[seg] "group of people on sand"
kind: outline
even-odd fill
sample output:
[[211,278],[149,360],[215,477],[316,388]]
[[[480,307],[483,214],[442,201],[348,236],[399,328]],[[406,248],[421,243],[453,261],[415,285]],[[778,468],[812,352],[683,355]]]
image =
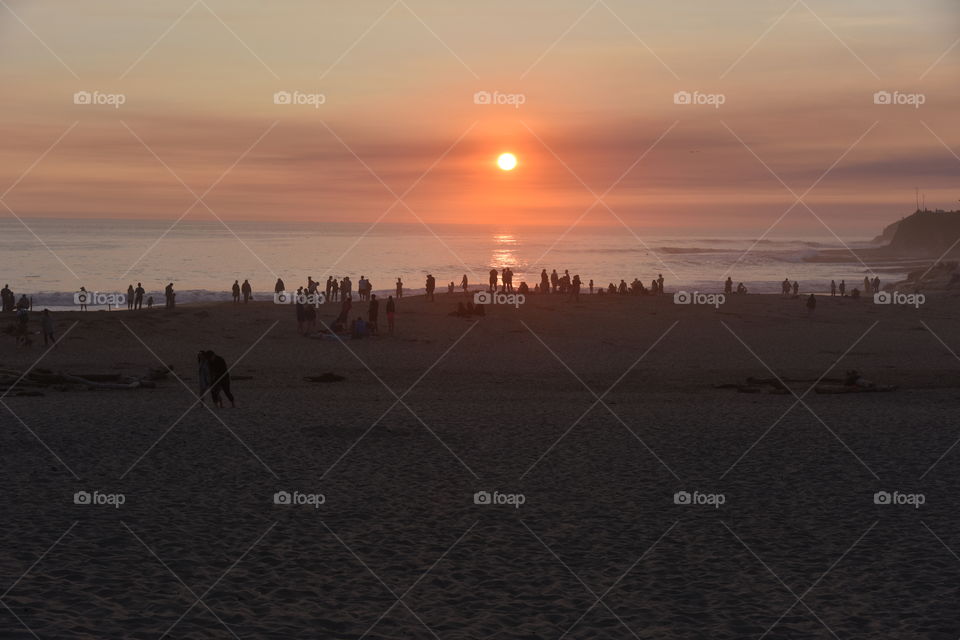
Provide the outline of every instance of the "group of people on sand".
[[[733,295],[734,291],[732,278],[728,276],[724,284],[724,295]],[[735,294],[744,295],[748,293],[747,288],[742,281],[737,285]]]
[[[622,278],[617,286],[611,281],[606,289],[602,288],[598,289],[598,294],[617,295],[637,295],[656,296],[664,294],[664,278],[662,274],[658,274],[658,278],[651,280],[649,288],[645,286],[643,282],[636,278],[629,284]],[[593,293],[593,281],[591,280],[589,286],[590,292]]]
[[197,353],[199,396],[200,403],[204,402],[204,396],[209,392],[213,405],[217,407],[223,407],[222,393],[230,403],[232,407],[236,406],[234,397],[230,388],[230,377],[229,370],[223,357],[210,350],[202,350]]

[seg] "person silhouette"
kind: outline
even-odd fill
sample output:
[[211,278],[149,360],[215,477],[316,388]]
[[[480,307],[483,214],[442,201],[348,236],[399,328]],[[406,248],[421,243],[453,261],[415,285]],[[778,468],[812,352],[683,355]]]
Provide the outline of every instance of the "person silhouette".
[[733,283],[732,278],[728,276],[725,282],[724,287],[724,293],[728,295],[732,294],[733,290]]
[[388,325],[388,331],[390,335],[393,335],[395,322],[396,304],[393,296],[388,296],[386,307],[386,313]]
[[240,296],[241,290],[238,280],[235,280],[232,286],[232,296],[234,304],[239,303]]
[[251,299],[252,295],[252,288],[248,280],[246,278],[241,288],[243,296],[243,300],[245,304]]
[[134,288],[132,284],[129,284],[127,291],[127,306],[128,310],[133,310],[134,306],[134,300],[135,292]]
[[403,283],[400,277],[398,277],[396,283],[396,296],[398,299],[403,297]]
[[230,402],[232,407],[236,406],[234,397],[230,389],[230,377],[229,370],[223,357],[216,354],[211,350],[207,350],[206,355],[209,363],[211,386],[211,396],[216,407],[223,407],[220,395],[221,391]]
[[807,299],[806,304],[809,313],[813,313],[816,307],[817,302],[815,296],[811,293]]
[[830,293],[831,297],[832,297],[836,296],[837,290],[837,286],[835,280],[831,280],[830,287]]

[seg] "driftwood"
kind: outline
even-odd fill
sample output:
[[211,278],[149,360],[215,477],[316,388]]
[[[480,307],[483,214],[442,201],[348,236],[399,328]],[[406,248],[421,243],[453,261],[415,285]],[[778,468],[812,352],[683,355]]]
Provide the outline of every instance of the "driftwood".
[[[45,370],[36,370],[25,373],[13,370],[0,369],[0,390],[8,392],[13,389],[35,388],[50,388],[67,389],[71,386],[83,386],[93,389],[108,389],[125,390],[141,388],[156,388],[156,380],[165,378],[170,371],[169,366],[165,369],[152,369],[143,377],[123,376],[119,374],[90,374],[76,375],[64,373],[55,373]],[[36,395],[40,393],[21,390],[17,395]]]
[[346,378],[342,376],[328,372],[318,376],[305,376],[304,380],[312,382],[318,382],[322,383],[337,382],[344,381]]
[[723,389],[735,389],[740,393],[784,395],[794,393],[785,383],[792,382],[810,385],[816,383],[815,392],[819,394],[839,394],[869,392],[887,392],[896,390],[897,386],[889,385],[877,385],[872,383],[858,384],[859,376],[856,372],[849,372],[855,375],[851,378],[848,373],[848,378],[799,379],[781,378],[759,378],[747,377],[746,384],[736,383],[727,383],[714,385],[714,388]]

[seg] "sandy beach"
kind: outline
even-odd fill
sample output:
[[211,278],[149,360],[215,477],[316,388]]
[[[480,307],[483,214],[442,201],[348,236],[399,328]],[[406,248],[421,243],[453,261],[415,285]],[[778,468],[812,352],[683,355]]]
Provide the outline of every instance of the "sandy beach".
[[[357,340],[310,339],[298,335],[292,307],[266,303],[181,306],[172,311],[57,313],[59,345],[39,360],[44,347],[16,348],[7,335],[1,369],[140,376],[166,364],[175,372],[151,388],[124,390],[52,386],[31,397],[24,383],[8,391],[0,415],[4,487],[2,637],[101,638],[516,638],[956,638],[960,619],[951,607],[960,573],[960,521],[955,490],[960,468],[955,405],[960,337],[956,297],[932,296],[920,309],[823,296],[811,315],[800,300],[735,295],[720,307],[674,304],[671,296],[530,296],[522,307],[490,306],[484,318],[448,317],[460,296],[441,295],[434,304],[416,296],[399,301],[396,335]],[[196,404],[196,351],[212,348],[230,364],[238,407],[210,410]],[[810,389],[851,369],[895,392],[823,394]],[[795,393],[740,393],[747,378],[780,378]],[[338,383],[306,381],[327,372],[346,378]],[[77,491],[88,491],[94,504],[74,504]],[[337,309],[320,307],[319,319],[331,323]],[[881,490],[893,496],[891,505],[874,501]]]

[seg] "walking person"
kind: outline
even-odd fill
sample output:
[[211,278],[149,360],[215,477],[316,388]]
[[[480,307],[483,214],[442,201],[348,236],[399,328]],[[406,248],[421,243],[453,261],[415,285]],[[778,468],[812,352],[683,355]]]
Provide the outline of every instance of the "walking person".
[[389,296],[386,305],[386,313],[388,325],[388,331],[390,335],[393,335],[396,309],[396,304],[393,296]]
[[134,307],[135,310],[139,310],[142,309],[143,299],[145,292],[142,285],[139,281],[135,290]]
[[252,288],[248,280],[246,278],[241,287],[241,291],[243,296],[243,300],[244,304],[248,303],[252,296]]
[[132,284],[129,284],[127,291],[127,306],[128,310],[133,310],[134,306],[134,300],[135,292],[134,288]]
[[211,396],[215,405],[219,408],[223,406],[220,394],[222,392],[230,402],[232,407],[236,406],[233,394],[230,389],[230,377],[229,370],[223,357],[216,354],[211,350],[206,352],[209,363],[211,383]]
[[368,309],[368,328],[370,335],[379,335],[378,330],[379,302],[375,294],[371,294]]
[[45,308],[42,312],[41,319],[42,330],[44,341],[44,346],[48,346],[48,340],[50,345],[57,343],[54,336],[54,326],[53,319],[49,310]]
[[398,299],[403,297],[403,282],[399,276],[396,283],[396,296]]
[[235,280],[232,286],[232,295],[233,303],[235,304],[239,303],[240,298],[241,290],[238,280]]
[[201,403],[204,403],[204,396],[211,386],[210,367],[210,363],[207,357],[207,352],[200,350],[197,355],[198,369],[198,388],[199,392],[198,396]]
[[468,279],[466,274],[464,274],[461,281],[461,287],[465,295],[469,294],[468,293]]

